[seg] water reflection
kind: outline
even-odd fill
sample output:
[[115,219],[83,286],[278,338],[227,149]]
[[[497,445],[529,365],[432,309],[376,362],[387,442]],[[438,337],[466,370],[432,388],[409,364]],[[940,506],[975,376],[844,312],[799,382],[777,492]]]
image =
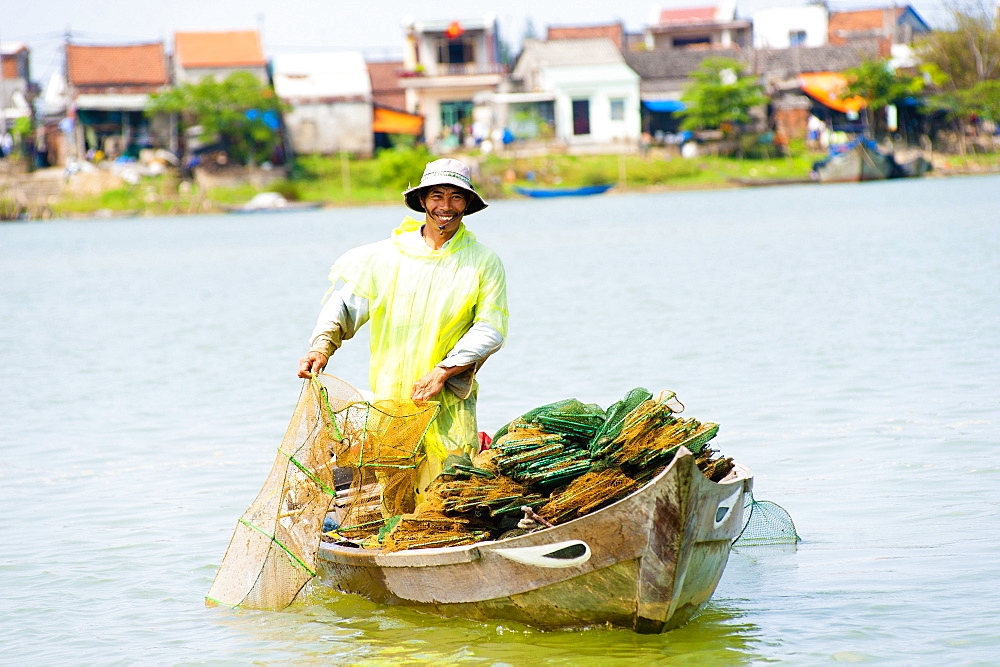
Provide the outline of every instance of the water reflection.
[[245,636],[244,641],[266,650],[269,656],[280,656],[288,650],[301,658],[353,664],[482,662],[489,665],[522,664],[530,662],[586,665],[670,663],[729,664],[754,662],[765,657],[756,648],[761,642],[760,632],[737,601],[712,602],[693,621],[679,629],[659,635],[640,635],[624,628],[596,627],[545,632],[512,622],[482,622],[456,618],[446,619],[404,607],[375,604],[364,598],[317,587],[310,590],[304,601],[297,602],[283,613],[233,610],[219,611],[214,621]]

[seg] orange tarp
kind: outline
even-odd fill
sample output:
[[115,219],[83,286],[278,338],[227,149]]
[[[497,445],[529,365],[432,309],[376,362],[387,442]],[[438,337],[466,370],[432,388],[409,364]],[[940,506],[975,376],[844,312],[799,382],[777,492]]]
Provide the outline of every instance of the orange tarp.
[[401,134],[420,135],[423,130],[423,117],[421,116],[379,107],[374,107],[373,132],[378,133]]
[[861,96],[855,96],[844,99],[840,99],[848,84],[846,76],[838,72],[819,72],[815,73],[803,73],[799,75],[799,83],[802,90],[815,99],[830,108],[841,112],[858,111],[866,106],[866,102]]

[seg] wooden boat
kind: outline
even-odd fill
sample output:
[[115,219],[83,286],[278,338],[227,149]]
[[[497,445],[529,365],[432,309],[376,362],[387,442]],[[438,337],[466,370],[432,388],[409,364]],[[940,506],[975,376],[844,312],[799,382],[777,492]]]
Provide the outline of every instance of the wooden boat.
[[901,165],[896,162],[893,155],[880,152],[875,143],[862,137],[858,138],[848,144],[834,148],[828,157],[814,164],[812,174],[820,182],[856,182],[908,177],[919,177],[930,171],[930,163],[920,157]]
[[570,196],[586,196],[600,194],[605,192],[612,188],[614,184],[602,184],[598,185],[586,186],[572,188],[530,188],[518,186],[514,186],[515,191],[525,196],[537,198],[544,198]]
[[644,487],[605,508],[562,524],[517,537],[462,546],[383,553],[379,550],[322,543],[318,555],[318,576],[321,583],[344,592],[359,594],[379,603],[403,605],[436,614],[483,620],[510,620],[545,629],[611,624],[653,634],[682,625],[707,603],[724,571],[732,543],[743,528],[744,503],[752,487],[752,471],[738,464],[719,484],[706,479],[689,451],[682,447],[670,465]]
[[278,192],[263,192],[257,194],[249,201],[241,205],[224,207],[228,213],[267,213],[317,209],[323,206],[323,202],[305,202],[289,201]]

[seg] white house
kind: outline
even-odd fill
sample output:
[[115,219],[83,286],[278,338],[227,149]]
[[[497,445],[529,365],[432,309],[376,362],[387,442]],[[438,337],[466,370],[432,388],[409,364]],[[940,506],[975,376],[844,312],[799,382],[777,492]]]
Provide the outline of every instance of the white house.
[[779,7],[761,10],[753,13],[753,46],[761,50],[765,48],[780,49],[795,47],[814,47],[825,46],[828,41],[829,14],[825,6],[815,5],[798,7]]
[[533,107],[537,116],[551,123],[555,138],[571,147],[595,146],[637,141],[640,135],[640,112],[639,75],[627,65],[621,53],[609,39],[572,39],[547,41],[527,40],[511,75],[515,92],[496,94],[494,104],[506,105],[507,124],[515,122],[518,108]]
[[372,89],[367,67],[361,52],[301,54],[275,55],[272,62],[272,73],[275,92],[281,100],[291,106],[291,111],[284,113],[284,121],[294,150],[300,154],[331,154],[341,152],[370,156],[374,148]]

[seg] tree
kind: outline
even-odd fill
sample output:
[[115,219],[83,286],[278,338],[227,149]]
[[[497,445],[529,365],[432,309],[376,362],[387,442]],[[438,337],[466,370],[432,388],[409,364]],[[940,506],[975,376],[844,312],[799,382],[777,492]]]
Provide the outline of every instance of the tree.
[[145,114],[171,113],[179,114],[187,126],[200,125],[205,134],[217,138],[234,160],[241,164],[260,163],[268,160],[281,141],[279,115],[284,107],[270,88],[248,72],[235,72],[220,82],[210,76],[197,83],[181,85],[169,91],[153,96]]
[[960,153],[966,153],[964,124],[974,117],[1000,122],[1000,21],[985,4],[980,3],[965,9],[954,8],[952,12],[952,30],[933,32],[918,44],[918,53],[923,62],[921,69],[930,83],[932,94],[928,97],[931,105],[946,112],[956,126]]
[[749,111],[752,107],[765,104],[768,100],[756,78],[745,74],[745,65],[735,59],[712,57],[703,60],[698,70],[692,73],[693,82],[684,92],[681,99],[689,106],[681,124],[682,129],[689,130],[714,129],[729,125],[736,127],[749,123],[751,119]]
[[845,72],[848,82],[843,98],[859,96],[866,100],[865,114],[867,127],[875,138],[885,133],[885,117],[883,112],[885,108],[919,92],[923,89],[923,80],[917,77],[903,75],[893,71],[886,59],[881,61],[866,61],[857,67],[849,69]]
[[917,51],[928,72],[941,89],[952,92],[970,88],[979,82],[1000,78],[1000,22],[985,5],[981,4],[971,9],[952,9],[953,30],[932,32],[918,44]]

